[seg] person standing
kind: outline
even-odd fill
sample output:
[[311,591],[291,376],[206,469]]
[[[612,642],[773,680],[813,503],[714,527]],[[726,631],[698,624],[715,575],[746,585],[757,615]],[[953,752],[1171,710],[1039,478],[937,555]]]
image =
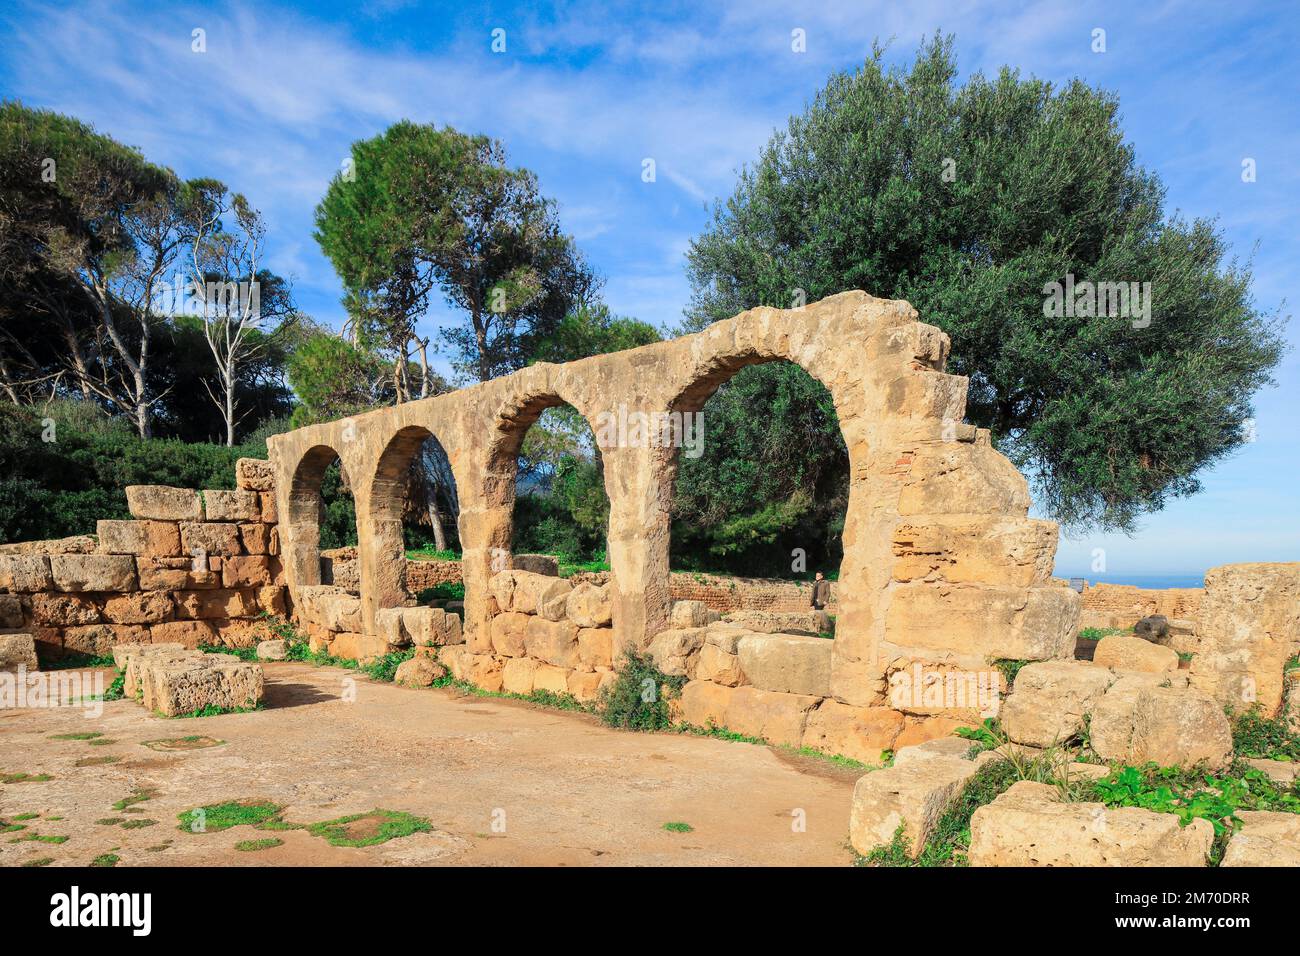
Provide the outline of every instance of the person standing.
[[823,610],[830,599],[830,582],[825,580],[822,572],[818,571],[815,575],[815,579],[812,591],[811,600],[811,608],[818,610]]

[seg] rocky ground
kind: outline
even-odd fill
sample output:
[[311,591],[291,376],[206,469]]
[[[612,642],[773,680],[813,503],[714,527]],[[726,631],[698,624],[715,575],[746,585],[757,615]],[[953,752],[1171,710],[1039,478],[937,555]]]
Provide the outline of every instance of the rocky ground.
[[[767,747],[673,734],[647,735],[609,730],[585,715],[559,712],[520,702],[374,683],[350,671],[292,663],[266,664],[266,708],[259,712],[187,719],[160,719],[130,700],[107,703],[96,719],[75,708],[0,710],[0,819],[20,828],[0,835],[0,866],[49,859],[53,865],[84,865],[116,856],[118,865],[432,864],[441,865],[848,865],[854,857],[847,843],[851,790],[861,772]],[[335,846],[305,829],[259,830],[247,825],[195,834],[179,828],[178,815],[197,807],[234,801],[266,801],[284,806],[283,821],[306,825],[381,808],[425,817],[433,828],[369,847]],[[253,851],[236,850],[238,842],[276,839],[283,844]],[[690,832],[664,830],[665,823],[689,823]]]

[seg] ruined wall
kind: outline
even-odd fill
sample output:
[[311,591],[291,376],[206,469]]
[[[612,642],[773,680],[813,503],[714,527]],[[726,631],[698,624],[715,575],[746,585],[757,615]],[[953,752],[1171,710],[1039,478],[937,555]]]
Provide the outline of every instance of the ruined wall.
[[243,458],[237,463],[236,490],[200,490],[134,485],[125,489],[132,520],[99,520],[96,536],[0,546],[0,631],[30,634],[40,661],[52,661],[69,654],[106,656],[114,645],[164,643],[246,646],[266,635],[256,622],[263,613],[285,614],[287,593],[279,556],[280,545],[270,463]]
[[[422,441],[435,435],[448,454],[461,505],[466,642],[471,654],[491,653],[493,605],[488,582],[509,550],[517,455],[525,433],[545,408],[567,402],[585,417],[600,441],[608,415],[696,413],[723,382],[748,365],[785,359],[800,365],[830,390],[848,450],[851,468],[829,695],[844,705],[875,708],[886,703],[888,675],[915,662],[966,669],[983,668],[989,658],[1048,659],[1072,653],[1079,596],[1049,581],[1057,526],[1028,518],[1028,484],[981,431],[963,423],[967,380],[944,373],[948,337],[920,322],[909,304],[852,291],[794,310],[755,309],[678,339],[562,365],[540,364],[471,388],[271,438],[287,579],[293,591],[320,583],[317,519],[320,481],[326,466],[338,456],[351,480],[357,508],[361,630],[368,652],[381,653],[387,646],[377,633],[377,613],[409,599],[400,523],[406,471]],[[671,500],[677,448],[621,438],[601,445],[611,509],[607,545],[613,574],[609,587],[615,651],[646,646],[668,626],[672,595],[668,566]]]
[[1204,588],[1147,589],[1134,586],[1103,584],[1085,586],[1081,596],[1080,626],[1103,628],[1113,627],[1128,628],[1145,616],[1162,615],[1168,618],[1195,622],[1199,614]]

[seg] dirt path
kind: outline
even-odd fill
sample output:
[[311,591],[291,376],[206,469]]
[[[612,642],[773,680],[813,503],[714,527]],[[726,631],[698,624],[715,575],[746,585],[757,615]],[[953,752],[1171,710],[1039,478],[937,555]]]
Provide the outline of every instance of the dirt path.
[[[81,866],[110,851],[125,865],[392,864],[555,865],[846,865],[849,802],[856,772],[759,746],[678,735],[648,735],[607,730],[593,719],[518,702],[380,685],[342,670],[282,662],[267,665],[267,709],[255,713],[183,720],[155,718],[131,701],[110,702],[96,719],[75,708],[0,711],[0,772],[51,776],[50,780],[0,784],[0,819],[39,813],[20,823],[28,829],[0,835],[0,866],[41,858]],[[177,814],[195,807],[245,798],[285,804],[285,820],[307,824],[384,807],[429,818],[435,829],[366,848],[335,847],[302,830],[269,833],[244,826],[199,835],[178,830]],[[226,741],[218,746],[166,753],[143,746],[145,741],[203,734]],[[254,852],[235,851],[237,841],[278,837],[284,845]],[[113,810],[114,803],[141,789],[156,795],[125,810]],[[97,731],[112,744],[52,738]],[[11,842],[33,834],[69,837],[65,843]],[[693,832],[665,832],[668,822],[689,823]],[[155,824],[96,823],[111,818]],[[118,761],[84,765],[104,756]]]

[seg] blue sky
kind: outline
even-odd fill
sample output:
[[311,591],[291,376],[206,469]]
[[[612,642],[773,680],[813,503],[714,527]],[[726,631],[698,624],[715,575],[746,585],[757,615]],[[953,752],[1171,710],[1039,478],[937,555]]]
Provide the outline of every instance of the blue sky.
[[[1076,76],[1119,92],[1126,133],[1140,157],[1168,185],[1168,206],[1190,216],[1216,216],[1236,255],[1253,260],[1258,304],[1288,314],[1297,298],[1300,113],[1300,14],[1294,4],[1102,3],[731,3],[420,4],[391,0],[361,4],[17,3],[0,13],[0,94],[78,116],[185,176],[214,175],[244,193],[268,216],[274,269],[292,277],[300,306],[320,320],[338,323],[340,285],[311,238],[312,210],[352,143],[404,117],[502,138],[512,162],[535,169],[545,192],[558,200],[562,222],[606,280],[605,299],[615,311],[667,327],[677,324],[689,295],[682,254],[707,221],[706,204],[731,192],[737,172],[834,71],[859,64],[875,39],[890,40],[889,61],[908,62],[922,37],[941,29],[955,34],[962,72],[992,72],[1004,63],[1057,82]],[[1062,539],[1057,572],[1113,581],[1145,575],[1196,575],[1221,562],[1300,560],[1300,354],[1293,350],[1278,373],[1279,385],[1257,397],[1256,441],[1205,476],[1203,493],[1146,520],[1136,536],[1096,535]],[[454,318],[440,305],[426,318],[429,332]],[[656,159],[657,182],[641,182],[641,162]],[[1241,162],[1256,160],[1257,182],[1241,182]],[[506,53],[491,52],[492,30],[505,30]],[[805,30],[806,53],[791,51],[791,31]],[[1091,51],[1093,29],[1106,30],[1106,52]],[[191,50],[195,28],[206,31],[206,53]],[[1106,573],[1092,572],[1095,548],[1105,552]],[[1300,343],[1295,321],[1287,339]]]

